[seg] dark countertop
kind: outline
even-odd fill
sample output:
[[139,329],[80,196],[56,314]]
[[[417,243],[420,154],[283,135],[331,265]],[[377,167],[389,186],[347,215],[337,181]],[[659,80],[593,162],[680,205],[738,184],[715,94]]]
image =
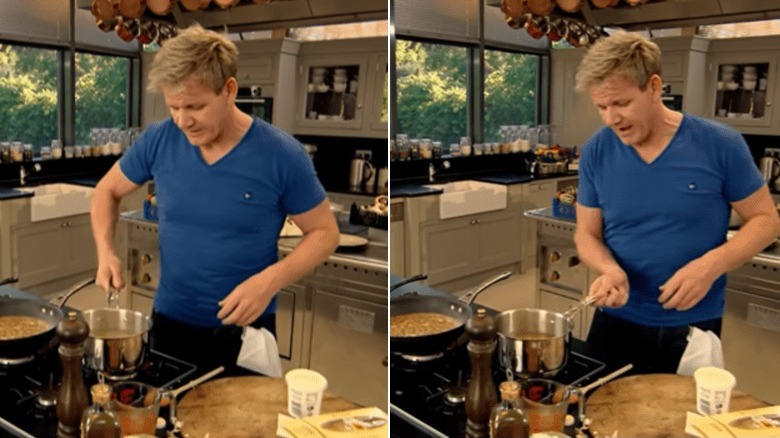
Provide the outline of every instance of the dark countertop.
[[0,187],[0,200],[6,200],[27,197],[32,197],[35,193],[20,190],[13,188],[8,188]]

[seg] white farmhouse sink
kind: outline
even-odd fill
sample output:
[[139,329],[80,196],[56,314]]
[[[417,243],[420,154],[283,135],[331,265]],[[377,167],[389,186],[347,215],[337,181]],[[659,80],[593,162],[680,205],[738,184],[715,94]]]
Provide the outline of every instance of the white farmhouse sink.
[[443,184],[434,184],[424,186],[433,189],[440,189],[444,191],[439,197],[439,208],[440,218],[444,219],[497,210],[505,209],[507,205],[507,187],[503,185],[488,183],[472,180],[464,180]]
[[90,204],[93,188],[76,185],[60,183],[54,183],[31,188],[22,188],[19,190],[35,193],[31,200],[31,221],[35,222],[86,213],[90,212]]

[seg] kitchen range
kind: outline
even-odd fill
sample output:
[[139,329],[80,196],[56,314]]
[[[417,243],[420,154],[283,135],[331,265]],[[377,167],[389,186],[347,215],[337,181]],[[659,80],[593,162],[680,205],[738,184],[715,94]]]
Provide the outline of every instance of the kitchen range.
[[[37,437],[56,437],[58,421],[56,410],[56,402],[63,378],[61,360],[58,350],[58,342],[55,335],[32,356],[9,359],[0,358],[0,436]],[[150,350],[135,373],[122,377],[151,385],[158,388],[170,388],[179,386],[201,373],[195,366],[169,356]],[[36,296],[4,285],[0,290],[0,298],[25,300],[46,303]],[[82,369],[85,384],[87,388],[98,382],[100,373],[85,365]],[[112,375],[104,372],[104,376],[110,380]]]
[[[463,334],[442,353],[424,357],[392,353],[390,360],[390,379],[392,383],[390,398],[391,437],[433,436],[438,437],[464,437],[467,423],[466,406],[467,387],[471,376],[471,366],[467,345],[469,339]],[[549,378],[566,385],[582,387],[618,369],[617,364],[608,364],[594,357],[584,342],[572,338],[571,349],[563,367]],[[391,294],[391,301],[412,292],[424,297],[440,297],[448,300],[453,298],[447,293],[415,283],[398,287]],[[499,353],[492,355],[490,370],[493,382],[496,386],[507,379],[507,370],[500,364]],[[402,282],[401,277],[391,276],[391,285]],[[491,309],[486,309],[489,315],[496,317],[499,313]],[[474,311],[481,307],[471,304]]]

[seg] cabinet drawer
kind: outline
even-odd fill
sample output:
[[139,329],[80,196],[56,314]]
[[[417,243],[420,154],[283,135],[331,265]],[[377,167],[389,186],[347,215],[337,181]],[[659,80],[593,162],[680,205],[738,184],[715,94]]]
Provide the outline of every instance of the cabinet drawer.
[[238,77],[240,85],[248,85],[249,83],[272,82],[273,78],[273,71],[274,63],[272,57],[257,57],[255,58],[250,58],[242,62],[238,62]]

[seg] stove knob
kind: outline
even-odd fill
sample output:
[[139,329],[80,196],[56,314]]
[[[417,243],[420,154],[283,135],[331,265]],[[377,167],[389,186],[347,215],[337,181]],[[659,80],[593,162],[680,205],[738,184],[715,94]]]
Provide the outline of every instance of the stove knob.
[[152,258],[152,256],[148,254],[143,254],[141,257],[141,264],[143,265],[147,265],[151,262]]
[[568,265],[569,267],[573,267],[578,265],[579,263],[580,265],[580,260],[577,256],[573,256],[569,258]]
[[148,273],[144,273],[140,281],[140,284],[146,284],[150,283],[152,279],[150,275]]
[[552,271],[548,277],[548,280],[551,281],[556,281],[560,279],[560,274],[558,271],[554,270],[555,271]]
[[550,252],[550,257],[549,257],[551,262],[555,262],[561,259],[561,255],[559,252],[555,251],[554,250],[551,254]]

